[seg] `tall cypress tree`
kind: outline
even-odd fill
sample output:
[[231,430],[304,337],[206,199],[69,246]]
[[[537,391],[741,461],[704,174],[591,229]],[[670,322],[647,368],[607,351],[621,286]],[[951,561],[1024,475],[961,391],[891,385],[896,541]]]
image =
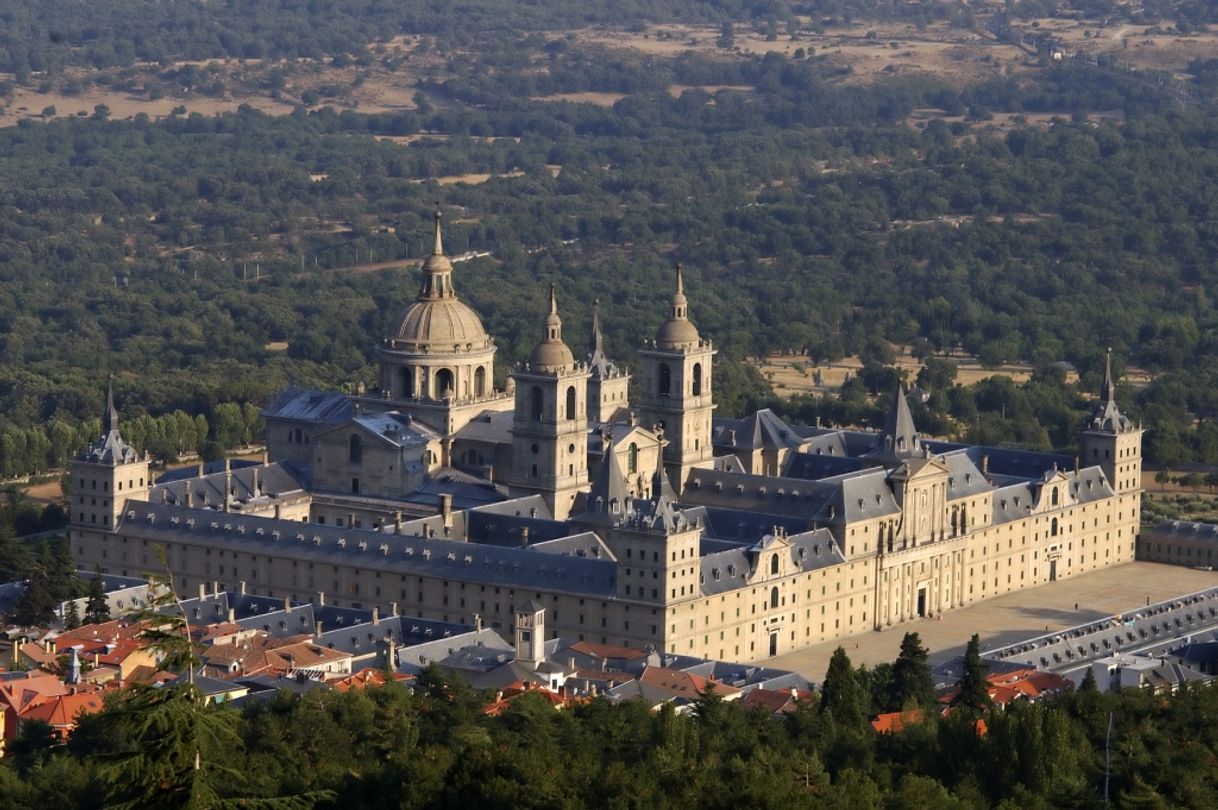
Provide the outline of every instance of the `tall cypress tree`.
[[103,583],[99,572],[89,582],[87,594],[88,598],[84,617],[85,623],[92,624],[103,623],[111,620],[109,605],[105,595]]
[[964,672],[958,684],[959,693],[953,698],[952,705],[963,707],[974,712],[981,712],[989,708],[992,702],[988,692],[989,683],[987,678],[988,668],[981,662],[979,635],[974,634],[967,645],[964,660]]
[[51,542],[46,562],[47,569],[52,591],[58,601],[73,599],[83,594],[83,584],[77,574],[75,561],[71,551],[70,541],[65,537],[56,537]]
[[919,633],[907,632],[903,637],[899,655],[893,666],[893,676],[892,693],[889,709],[893,711],[900,710],[911,706],[926,707],[931,705],[934,699],[933,682],[927,649],[921,644]]
[[81,625],[81,619],[79,609],[75,600],[69,600],[66,604],[63,623],[66,630],[75,629]]
[[52,592],[46,570],[41,566],[36,564],[31,569],[28,576],[25,592],[13,607],[12,620],[18,624],[30,626],[47,626],[54,620],[57,603]]
[[822,685],[819,706],[819,712],[830,714],[837,723],[844,725],[861,725],[863,721],[862,694],[855,671],[847,654],[842,647],[838,647],[833,653]]

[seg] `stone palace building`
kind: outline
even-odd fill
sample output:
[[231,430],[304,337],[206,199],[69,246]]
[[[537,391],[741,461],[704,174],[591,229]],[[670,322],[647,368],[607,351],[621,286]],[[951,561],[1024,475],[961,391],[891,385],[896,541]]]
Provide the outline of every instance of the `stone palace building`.
[[524,604],[543,610],[546,634],[721,659],[755,661],[819,642],[929,617],[970,603],[1133,560],[1139,524],[1142,431],[1117,409],[1110,367],[1092,415],[1080,431],[1078,456],[958,444],[920,436],[901,392],[881,432],[788,425],[767,409],[738,420],[714,417],[714,347],[692,321],[679,266],[664,323],[637,351],[638,402],[628,402],[629,373],[603,351],[598,318],[594,318],[587,354],[578,359],[565,340],[556,292],[539,309],[539,342],[512,371],[508,391],[493,390],[496,347],[477,314],[458,298],[436,215],[434,252],[424,261],[421,291],[375,348],[380,369],[378,390],[347,394],[290,388],[265,407],[268,456],[264,463],[151,477],[148,461],[123,440],[111,394],[103,434],[71,466],[71,535],[79,564],[134,576],[168,564],[180,592],[242,584],[248,593],[402,612],[430,619],[492,626],[511,637]]

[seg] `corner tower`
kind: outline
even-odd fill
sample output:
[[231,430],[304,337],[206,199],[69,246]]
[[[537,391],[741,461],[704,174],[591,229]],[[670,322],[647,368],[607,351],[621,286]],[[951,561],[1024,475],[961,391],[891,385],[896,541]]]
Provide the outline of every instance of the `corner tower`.
[[550,287],[550,310],[545,319],[543,336],[528,358],[512,375],[515,385],[515,408],[512,426],[512,469],[509,487],[514,495],[541,494],[557,520],[564,520],[570,512],[575,495],[587,485],[587,383],[590,376],[586,366],[576,363],[569,347],[563,341],[554,288]]
[[1141,488],[1141,445],[1143,430],[1120,411],[1115,400],[1115,388],[1111,367],[1111,349],[1106,358],[1105,376],[1098,401],[1080,430],[1079,439],[1080,463],[1085,466],[1101,466],[1116,494],[1139,492]]
[[444,421],[449,424],[432,424],[442,432],[455,432],[467,419],[455,424],[453,406],[472,403],[492,397],[494,346],[475,311],[458,299],[453,283],[453,266],[443,249],[441,224],[442,213],[435,212],[433,252],[422,265],[424,277],[421,289],[415,300],[400,316],[376,350],[380,368],[380,391],[385,399],[407,405],[442,405],[448,416],[437,418],[421,412],[417,414],[426,421]]
[[111,383],[107,390],[107,400],[101,435],[69,464],[70,481],[69,516],[72,544],[78,560],[83,565],[100,565],[107,571],[115,561],[109,560],[102,538],[116,528],[128,500],[146,501],[151,485],[148,456],[142,456],[122,439],[119,429],[119,417],[114,404],[113,388]]
[[664,465],[670,479],[678,488],[682,486],[689,469],[712,459],[711,426],[713,411],[712,361],[715,351],[710,341],[701,338],[695,326],[688,318],[688,302],[683,290],[683,270],[679,263],[676,268],[676,288],[671,300],[669,317],[660,327],[654,340],[645,344],[639,352],[642,362],[642,400],[638,409],[642,426],[662,431],[667,444],[664,450]]

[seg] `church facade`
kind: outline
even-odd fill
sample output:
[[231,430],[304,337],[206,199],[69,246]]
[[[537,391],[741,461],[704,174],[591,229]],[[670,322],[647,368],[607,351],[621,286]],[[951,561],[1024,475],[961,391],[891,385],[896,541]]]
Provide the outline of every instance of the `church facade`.
[[714,417],[713,345],[693,324],[679,266],[666,320],[639,351],[639,403],[628,402],[628,372],[605,356],[597,314],[586,357],[578,360],[564,339],[557,293],[552,287],[535,349],[511,373],[509,391],[493,391],[495,346],[475,312],[457,298],[437,214],[433,254],[424,262],[421,292],[376,347],[380,387],[354,396],[293,388],[266,406],[267,463],[152,482],[147,461],[122,441],[112,399],[107,404],[106,432],[72,465],[72,540],[80,564],[130,576],[157,569],[160,546],[181,593],[213,583],[269,596],[393,610],[441,621],[482,622],[511,636],[523,606],[543,614],[547,634],[747,662],[894,624],[917,621],[982,600],[1133,560],[1140,517],[1141,431],[1117,409],[1110,369],[1093,413],[1080,433],[1078,456],[963,445],[920,437],[901,391],[881,432],[789,426],[768,410],[738,420]]

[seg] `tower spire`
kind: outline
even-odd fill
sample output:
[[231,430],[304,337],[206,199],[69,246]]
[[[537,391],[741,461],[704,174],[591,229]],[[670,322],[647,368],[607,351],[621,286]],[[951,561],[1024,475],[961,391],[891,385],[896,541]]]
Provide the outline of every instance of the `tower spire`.
[[432,254],[426,258],[423,265],[424,277],[423,285],[417,300],[433,300],[439,298],[452,298],[456,296],[452,281],[452,263],[444,254],[442,239],[442,214],[438,202],[434,215],[434,244]]
[[1100,394],[1100,400],[1106,402],[1114,399],[1115,393],[1115,389],[1113,381],[1111,359],[1112,351],[1110,346],[1106,353],[1106,358],[1105,375]]
[[433,256],[444,256],[442,240],[442,230],[441,226],[442,216],[442,212],[439,207],[439,203],[437,201],[434,216],[434,241]]
[[107,388],[107,400],[105,417],[104,421],[107,433],[119,431],[119,417],[114,403],[113,388],[113,382],[112,377],[108,379]]
[[592,329],[589,347],[590,355],[596,357],[603,354],[603,338],[601,330],[599,314],[599,299],[594,299]]
[[687,320],[688,314],[688,300],[684,293],[683,276],[683,269],[682,264],[678,262],[675,269],[676,275],[676,283],[675,290],[672,300],[671,318],[674,320]]

